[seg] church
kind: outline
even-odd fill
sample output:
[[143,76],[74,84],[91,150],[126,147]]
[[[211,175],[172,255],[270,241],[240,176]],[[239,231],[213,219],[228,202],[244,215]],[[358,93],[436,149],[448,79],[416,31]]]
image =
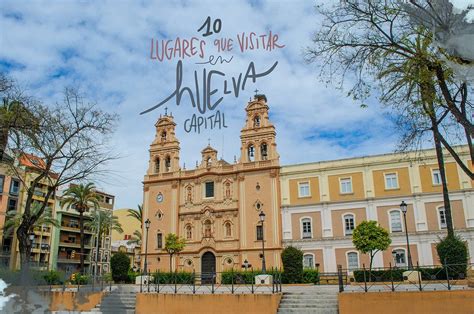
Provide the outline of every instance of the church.
[[[219,152],[209,145],[201,151],[201,160],[194,169],[185,169],[180,167],[180,144],[175,132],[176,125],[172,115],[161,116],[155,125],[156,134],[149,150],[150,156],[148,169],[144,179],[144,220],[149,219],[147,266],[151,271],[159,270],[164,271],[174,270],[201,273],[221,272],[230,269],[241,270],[244,264],[250,264],[255,269],[261,269],[264,261],[267,269],[281,266],[280,254],[282,249],[280,203],[280,187],[279,178],[280,172],[279,155],[277,151],[275,126],[269,121],[269,108],[265,95],[256,95],[245,107],[246,119],[245,124],[241,131],[241,155],[231,163],[217,157]],[[171,263],[165,249],[165,236],[171,232],[185,239],[186,245],[183,251],[172,257]],[[146,233],[145,227],[143,233],[144,245]],[[141,252],[145,254],[145,244]]]

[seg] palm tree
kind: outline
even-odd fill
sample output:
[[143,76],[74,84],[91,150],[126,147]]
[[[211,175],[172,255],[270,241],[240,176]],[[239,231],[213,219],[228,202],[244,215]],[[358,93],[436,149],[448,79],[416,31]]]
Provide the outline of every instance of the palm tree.
[[73,208],[79,212],[80,218],[80,272],[83,273],[84,267],[84,225],[83,216],[84,212],[89,211],[90,208],[99,209],[99,197],[95,190],[95,185],[92,183],[88,183],[85,185],[82,184],[78,185],[71,185],[64,193],[61,200],[61,206],[67,206]]
[[[4,234],[13,234],[20,225],[25,217],[24,218],[24,214],[14,210],[12,211],[7,211],[4,225],[2,229]],[[43,212],[36,221],[31,227],[28,233],[32,233],[36,227],[48,226],[52,226],[59,227],[60,225],[59,221],[53,217],[52,210],[50,207],[46,207]],[[30,215],[36,215],[41,208],[41,204],[36,202],[32,204],[31,209]],[[29,256],[31,253],[31,247],[32,243],[30,243],[30,247],[27,253],[28,255],[27,257],[29,261]]]
[[135,244],[137,246],[141,246],[142,239],[142,235],[140,231],[139,230],[135,230],[132,237],[131,238],[127,243],[129,245]]
[[128,209],[128,213],[127,216],[132,217],[139,221],[141,226],[142,222],[143,212],[142,205],[136,205],[138,206],[138,210],[130,209]]
[[[97,234],[96,261],[99,255],[99,248],[101,244],[102,237],[109,235],[112,231],[116,231],[122,234],[123,230],[117,216],[114,216],[112,210],[97,210],[92,213],[90,221],[86,222],[86,226],[90,228],[93,232]],[[97,274],[97,264],[96,266],[96,270],[95,274]]]

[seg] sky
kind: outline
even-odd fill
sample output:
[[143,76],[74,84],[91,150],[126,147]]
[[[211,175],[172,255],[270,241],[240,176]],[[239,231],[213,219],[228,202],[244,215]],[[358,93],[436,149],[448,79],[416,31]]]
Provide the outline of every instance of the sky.
[[[121,119],[111,142],[114,152],[122,156],[107,166],[111,173],[107,179],[97,184],[100,189],[116,196],[116,208],[134,208],[142,202],[142,181],[148,165],[149,157],[148,149],[155,135],[155,123],[166,106],[173,115],[177,124],[176,133],[180,143],[180,163],[189,170],[201,157],[200,151],[209,143],[219,151],[219,156],[230,162],[240,155],[240,131],[245,122],[245,107],[256,89],[267,97],[270,108],[270,118],[277,131],[277,147],[282,165],[394,152],[398,139],[392,120],[374,98],[368,100],[368,108],[362,108],[342,91],[320,78],[316,65],[304,63],[304,49],[311,45],[311,35],[318,30],[321,20],[314,8],[315,1],[184,1],[12,1],[0,1],[0,70],[8,73],[31,95],[46,104],[61,102],[64,88],[70,86],[79,87],[84,96],[103,110],[117,113]],[[210,99],[214,101],[223,96],[222,102],[214,109],[201,114],[191,104],[188,93],[184,92],[179,107],[174,97],[164,105],[146,114],[139,114],[164,100],[176,89],[176,69],[178,60],[182,60],[182,87],[190,87],[196,97],[194,77],[196,71],[202,98],[203,71],[219,70],[226,76],[212,75],[212,89],[219,89]],[[203,58],[199,57],[200,45],[196,46],[196,55],[182,59],[178,57],[162,61],[150,58],[152,41],[158,41],[161,54],[161,40],[172,40],[172,46],[178,37],[199,43],[204,40]],[[227,128],[189,132],[184,130],[184,122],[195,114],[207,118],[218,111],[224,115]],[[259,49],[240,51],[237,35],[254,33],[268,36],[270,30],[279,47],[270,51]],[[257,73],[267,71],[275,62],[279,62],[272,72],[253,81],[249,79],[237,97],[223,94],[224,78],[231,87],[233,77],[244,76],[252,61]],[[232,51],[218,52],[214,40],[225,38],[233,39]],[[197,31],[210,16],[210,26],[216,25],[216,33],[203,37],[205,30]],[[214,65],[197,63],[207,62],[210,55],[232,61]],[[458,0],[452,2],[459,7],[465,7],[470,1]]]

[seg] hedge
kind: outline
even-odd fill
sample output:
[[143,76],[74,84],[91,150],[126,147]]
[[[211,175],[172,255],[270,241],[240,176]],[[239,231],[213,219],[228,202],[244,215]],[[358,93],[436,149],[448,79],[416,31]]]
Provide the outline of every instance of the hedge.
[[193,273],[189,272],[182,271],[180,272],[166,272],[156,271],[151,274],[153,277],[153,283],[156,284],[156,283],[163,284],[175,284],[173,283],[182,284],[191,284],[194,282],[194,278]]
[[[221,282],[223,284],[231,284],[232,282],[235,284],[251,284],[255,282],[255,276],[262,274],[262,272],[258,270],[251,271],[226,271],[222,273]],[[319,274],[318,270],[312,269],[304,269],[302,277],[302,283],[310,283],[317,284],[319,279]],[[274,270],[267,270],[265,273],[271,275],[275,278],[282,276],[283,273],[280,271],[272,269]]]
[[[390,270],[373,270],[370,275],[368,270],[365,271],[365,280],[373,282],[381,281],[385,281],[387,282],[392,280],[398,282],[403,281],[403,272],[407,271],[407,269],[394,269]],[[446,280],[446,269],[442,267],[428,268],[421,267],[419,268],[414,268],[413,271],[419,270],[421,273],[421,280]],[[353,273],[356,282],[364,282],[364,270],[355,270]],[[450,279],[465,279],[465,273],[449,273],[449,267],[448,272]]]

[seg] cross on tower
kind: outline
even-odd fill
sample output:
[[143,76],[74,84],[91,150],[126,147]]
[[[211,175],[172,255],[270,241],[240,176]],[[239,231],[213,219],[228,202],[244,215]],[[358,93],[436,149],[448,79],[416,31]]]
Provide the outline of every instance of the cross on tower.
[[258,91],[258,89],[257,89],[253,92],[255,92],[255,97],[257,95]]
[[210,146],[210,140],[212,139],[208,138],[208,146]]
[[165,116],[167,116],[167,109],[169,108],[165,107]]

